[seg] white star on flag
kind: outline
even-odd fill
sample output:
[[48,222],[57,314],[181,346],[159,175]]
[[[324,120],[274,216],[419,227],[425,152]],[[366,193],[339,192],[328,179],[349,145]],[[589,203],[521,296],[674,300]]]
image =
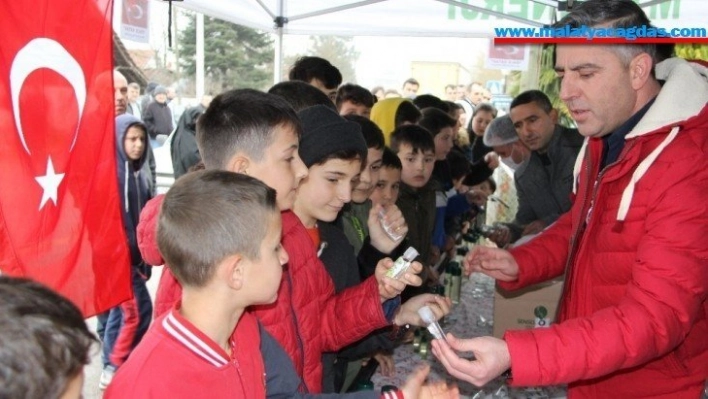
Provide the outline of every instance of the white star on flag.
[[55,206],[57,205],[58,188],[65,174],[64,173],[56,174],[52,163],[51,156],[48,159],[46,174],[42,176],[35,177],[35,179],[42,188],[43,192],[42,198],[39,207],[39,211],[43,208],[47,201],[51,199]]

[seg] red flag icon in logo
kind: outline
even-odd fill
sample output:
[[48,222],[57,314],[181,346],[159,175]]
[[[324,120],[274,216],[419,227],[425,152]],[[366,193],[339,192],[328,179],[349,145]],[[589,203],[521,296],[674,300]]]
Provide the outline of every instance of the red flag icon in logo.
[[130,297],[130,270],[128,249],[122,223],[116,178],[112,74],[112,0],[46,0],[32,1],[0,0],[0,29],[3,35],[0,48],[0,271],[5,274],[25,276],[49,285],[76,303],[87,316],[103,311]]

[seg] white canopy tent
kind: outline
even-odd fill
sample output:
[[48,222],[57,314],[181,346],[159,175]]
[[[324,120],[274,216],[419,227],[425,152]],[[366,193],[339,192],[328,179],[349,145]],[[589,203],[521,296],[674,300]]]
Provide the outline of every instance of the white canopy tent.
[[[360,36],[482,37],[495,37],[494,27],[538,27],[552,23],[562,14],[558,10],[574,4],[576,0],[559,1],[555,0],[186,0],[176,1],[174,5],[238,24],[271,32],[276,36],[274,77],[276,81],[281,77],[282,43],[283,34]],[[669,28],[678,27],[707,27],[708,11],[705,0],[638,0],[655,25]]]

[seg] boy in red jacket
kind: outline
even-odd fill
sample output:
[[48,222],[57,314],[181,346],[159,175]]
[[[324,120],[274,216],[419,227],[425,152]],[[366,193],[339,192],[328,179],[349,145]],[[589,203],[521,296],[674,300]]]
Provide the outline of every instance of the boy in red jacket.
[[[281,244],[281,216],[276,204],[276,192],[255,178],[226,171],[208,170],[188,174],[179,180],[164,198],[157,228],[158,245],[171,269],[183,288],[181,301],[177,302],[170,312],[158,319],[129,359],[119,370],[105,394],[105,398],[158,398],[193,397],[258,399],[268,397],[309,398],[330,396],[305,394],[298,389],[301,383],[288,356],[246,308],[255,305],[273,303],[277,298],[283,267],[288,261],[288,254]],[[380,396],[373,391],[354,393],[344,397],[364,399],[455,397],[457,391],[439,383],[429,387],[421,387],[428,370],[424,368],[414,373],[401,391]]]
[[[255,313],[265,327],[285,349],[303,380],[300,391],[316,393],[321,391],[322,368],[321,353],[335,351],[363,337],[374,330],[391,324],[396,308],[396,302],[387,304],[385,315],[382,303],[397,296],[407,284],[420,285],[422,280],[410,272],[400,281],[384,277],[391,264],[390,258],[380,261],[375,275],[358,285],[335,295],[332,281],[318,258],[308,233],[296,216],[288,211],[292,206],[298,184],[308,173],[297,152],[300,126],[297,116],[287,103],[279,97],[251,90],[233,90],[216,97],[198,123],[197,140],[206,168],[226,170],[249,175],[260,179],[276,190],[278,207],[283,213],[282,244],[290,256],[291,261],[283,275],[279,290],[279,299],[273,304],[259,307]],[[142,215],[139,230],[141,251],[147,262],[153,264],[163,264],[162,259],[155,246],[155,223],[159,204],[148,204]],[[180,292],[176,282],[169,275],[161,279],[158,296],[161,290]],[[396,322],[404,324],[417,320],[417,315],[399,315]],[[413,271],[418,272],[421,268],[420,264],[414,264]],[[172,302],[178,301],[178,297],[171,297]]]

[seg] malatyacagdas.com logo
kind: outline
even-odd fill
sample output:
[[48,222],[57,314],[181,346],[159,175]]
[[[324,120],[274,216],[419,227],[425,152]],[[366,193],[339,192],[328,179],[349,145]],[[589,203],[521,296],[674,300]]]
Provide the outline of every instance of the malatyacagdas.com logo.
[[555,43],[580,44],[584,42],[588,42],[600,44],[611,43],[642,44],[647,43],[708,43],[708,36],[707,29],[702,27],[662,28],[650,26],[628,27],[590,27],[586,26],[574,27],[568,25],[559,27],[525,28],[494,28],[495,33],[494,44],[540,44]]

